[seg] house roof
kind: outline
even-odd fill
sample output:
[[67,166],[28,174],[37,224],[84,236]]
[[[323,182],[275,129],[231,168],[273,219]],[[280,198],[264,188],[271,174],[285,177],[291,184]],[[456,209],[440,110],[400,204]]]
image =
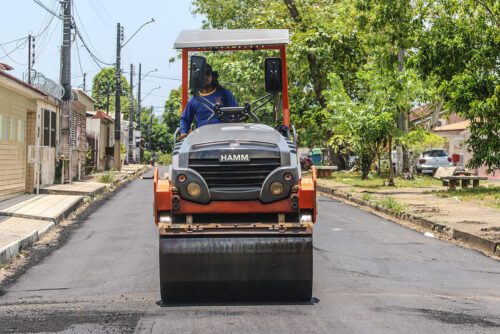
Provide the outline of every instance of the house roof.
[[16,77],[1,70],[0,71],[0,77],[6,78],[7,80],[11,81],[19,86],[23,87],[21,88],[26,88],[32,92],[30,93],[34,93],[39,97],[43,97],[41,98],[48,97],[48,95],[47,94],[31,85],[21,80]]
[[5,71],[13,70],[13,67],[9,65],[4,63],[0,63],[0,70],[7,70]]
[[98,110],[94,116],[91,118],[96,119],[101,119],[107,121],[111,123],[114,123],[114,119],[110,116],[103,112],[99,110]]
[[80,94],[89,100],[93,103],[95,104],[96,102],[96,100],[86,93],[84,90],[80,89],[73,89],[73,92],[77,94],[74,94],[76,99],[79,97],[76,95]]
[[222,29],[218,30],[182,30],[174,43],[174,49],[195,48],[203,48],[207,47],[211,48],[239,46],[255,46],[270,45],[289,44],[289,33],[287,29],[241,29],[235,30]]
[[470,123],[470,121],[466,120],[464,121],[458,122],[449,124],[434,128],[434,132],[454,131],[463,130],[464,130],[469,127]]
[[422,118],[424,118],[428,116],[432,113],[432,105],[430,104],[425,104],[423,105],[415,108],[411,110],[409,116],[410,122],[413,122]]

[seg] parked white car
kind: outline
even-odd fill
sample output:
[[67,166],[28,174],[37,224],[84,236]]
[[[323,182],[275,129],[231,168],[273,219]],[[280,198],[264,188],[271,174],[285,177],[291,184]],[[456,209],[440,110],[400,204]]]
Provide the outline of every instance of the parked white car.
[[422,153],[415,167],[416,173],[429,173],[433,174],[438,167],[452,166],[452,159],[445,150],[441,149],[432,149],[434,150],[429,150]]

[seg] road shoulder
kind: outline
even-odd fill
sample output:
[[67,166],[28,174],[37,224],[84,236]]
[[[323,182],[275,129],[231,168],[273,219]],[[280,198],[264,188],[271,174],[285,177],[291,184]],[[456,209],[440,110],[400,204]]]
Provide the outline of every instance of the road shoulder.
[[[445,240],[454,241],[463,246],[477,250],[491,257],[500,259],[500,242],[499,238],[500,224],[500,211],[475,204],[462,202],[457,199],[443,198],[427,193],[424,189],[416,189],[396,188],[392,190],[383,189],[377,190],[351,186],[326,180],[318,179],[318,191],[329,196],[339,199],[348,204],[354,205],[395,222],[420,231],[430,236],[438,237]],[[392,207],[384,204],[388,198],[399,206]]]
[[[43,197],[23,197],[24,201],[28,200],[32,204],[44,198],[45,204],[52,203],[54,198],[63,199],[62,203],[71,204],[62,206],[51,211],[50,217],[42,210],[37,208],[44,203],[39,203],[34,210],[27,211],[31,215],[5,216],[0,216],[0,264],[0,296],[5,287],[13,283],[17,278],[29,268],[39,262],[46,256],[63,245],[72,233],[88,215],[94,211],[126,185],[136,179],[149,170],[149,166],[142,166],[133,172],[129,170],[121,177],[117,177],[115,181],[106,186],[106,190],[95,194],[94,187],[90,187],[92,193],[86,196],[64,195],[37,195]],[[17,205],[15,210],[22,210],[23,205]],[[75,198],[79,198],[77,205],[71,201]],[[52,200],[47,202],[47,196],[52,196]]]

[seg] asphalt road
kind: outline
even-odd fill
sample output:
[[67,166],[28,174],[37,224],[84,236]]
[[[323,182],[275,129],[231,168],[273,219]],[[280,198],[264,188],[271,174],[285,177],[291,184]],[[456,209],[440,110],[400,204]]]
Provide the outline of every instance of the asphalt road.
[[314,255],[314,300],[307,304],[264,304],[159,306],[158,253],[158,240],[152,218],[152,180],[134,180],[87,218],[80,228],[76,229],[68,242],[19,278],[0,299],[0,332],[127,333],[183,333],[192,332],[215,333],[450,333],[500,333],[500,263],[476,252],[434,239],[339,202],[325,198],[319,198],[319,219],[315,226]]

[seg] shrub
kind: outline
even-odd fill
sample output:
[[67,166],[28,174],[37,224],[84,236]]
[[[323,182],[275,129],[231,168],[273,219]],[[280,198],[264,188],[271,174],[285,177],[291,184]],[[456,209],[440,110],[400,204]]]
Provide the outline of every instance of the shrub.
[[149,164],[151,159],[152,155],[150,151],[144,151],[143,158],[143,163],[145,163]]
[[112,183],[114,180],[114,176],[110,173],[103,173],[99,178],[99,182],[104,183]]
[[157,156],[157,164],[160,165],[167,165],[171,164],[172,160],[172,154],[168,153],[159,153]]

